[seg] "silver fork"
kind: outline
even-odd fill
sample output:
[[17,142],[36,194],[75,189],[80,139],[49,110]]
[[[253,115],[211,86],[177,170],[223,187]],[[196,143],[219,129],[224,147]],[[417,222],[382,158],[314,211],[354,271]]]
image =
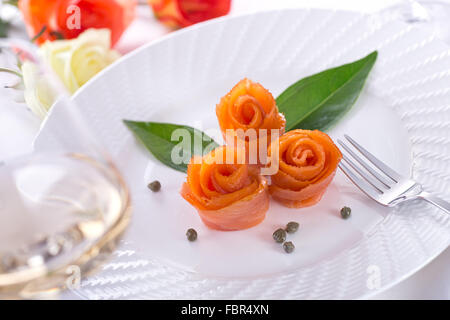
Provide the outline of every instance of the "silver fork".
[[[345,151],[343,158],[339,166],[344,173],[358,188],[372,199],[385,206],[391,207],[403,202],[416,199],[420,199],[425,200],[443,210],[450,215],[450,203],[440,198],[422,190],[422,186],[412,179],[402,176],[377,158],[350,137],[344,134],[345,139],[354,147],[351,147],[340,139],[337,140]],[[378,170],[375,169],[369,162],[373,164]]]

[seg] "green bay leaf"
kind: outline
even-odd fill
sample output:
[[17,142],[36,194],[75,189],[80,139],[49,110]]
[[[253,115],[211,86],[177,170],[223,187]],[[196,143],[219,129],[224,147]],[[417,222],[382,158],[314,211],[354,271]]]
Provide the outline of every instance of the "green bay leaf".
[[[154,156],[164,164],[176,170],[183,172],[187,172],[187,164],[192,155],[201,155],[209,152],[219,146],[214,140],[200,130],[187,126],[167,123],[153,122],[141,122],[124,120],[125,124]],[[184,161],[180,163],[172,161],[172,153],[175,148],[181,148],[176,150],[183,155]],[[178,135],[172,136],[177,129],[184,129],[180,133],[186,133],[190,140],[188,144],[180,143],[184,137]]]
[[376,61],[377,57],[377,51],[374,51],[365,57],[354,62],[320,72],[302,79],[292,85],[281,94],[276,100],[279,110],[286,116],[286,131],[299,128],[312,130],[316,129],[325,131],[334,125],[353,106],[360,94],[363,88],[368,75]]

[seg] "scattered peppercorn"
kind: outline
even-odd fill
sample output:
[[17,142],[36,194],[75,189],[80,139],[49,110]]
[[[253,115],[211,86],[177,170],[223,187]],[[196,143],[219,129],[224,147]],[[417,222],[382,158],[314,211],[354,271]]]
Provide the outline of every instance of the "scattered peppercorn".
[[345,219],[349,218],[351,214],[351,208],[345,206],[345,207],[342,208],[340,212],[342,218]]
[[197,233],[195,229],[191,228],[187,230],[186,235],[188,240],[192,242],[195,241],[196,241],[197,237]]
[[286,227],[286,232],[289,233],[294,233],[298,230],[299,226],[299,223],[295,222],[289,222]]
[[290,240],[289,242],[285,242],[283,245],[283,247],[286,253],[292,253],[294,251],[295,247],[295,246]]
[[286,231],[280,228],[273,233],[273,239],[278,243],[283,243],[286,239]]
[[156,192],[160,191],[161,187],[161,183],[158,181],[156,180],[148,184],[148,187],[151,191]]

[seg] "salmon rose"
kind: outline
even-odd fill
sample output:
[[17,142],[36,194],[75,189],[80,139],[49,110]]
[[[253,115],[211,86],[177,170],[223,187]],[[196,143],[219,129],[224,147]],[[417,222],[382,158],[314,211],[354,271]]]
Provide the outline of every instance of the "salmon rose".
[[[228,143],[230,142],[227,136],[227,131],[232,130],[232,137],[245,141],[247,152],[249,152],[249,143],[255,139],[259,139],[264,137],[267,142],[264,146],[264,154],[267,150],[267,147],[270,145],[272,129],[276,130],[278,134],[277,138],[284,133],[286,121],[284,117],[278,110],[276,102],[271,93],[260,84],[245,78],[238,83],[228,94],[224,96],[216,107],[216,113],[222,133]],[[264,163],[265,159],[257,158],[258,164]],[[258,142],[255,146],[259,146]],[[239,128],[241,133],[239,135]]]
[[[299,129],[290,131],[284,135],[279,140],[279,169],[277,173],[271,177],[271,184],[269,191],[273,198],[288,207],[297,208],[310,206],[319,202],[333,178],[342,156],[341,152],[328,135],[317,130],[312,131]],[[271,156],[271,147],[269,147],[269,156]]]
[[182,185],[181,196],[196,208],[204,224],[213,229],[228,231],[250,228],[262,222],[269,207],[269,196],[266,180],[258,174],[257,170],[239,160],[243,154],[244,150],[223,146],[217,148],[204,157],[194,156],[188,166],[187,181]]

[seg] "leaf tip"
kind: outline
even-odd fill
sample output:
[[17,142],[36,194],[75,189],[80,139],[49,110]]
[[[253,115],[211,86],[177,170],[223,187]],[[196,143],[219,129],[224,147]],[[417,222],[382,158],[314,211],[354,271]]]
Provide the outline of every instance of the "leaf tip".
[[378,50],[376,50],[372,52],[366,57],[370,57],[373,58],[374,62],[377,58],[378,56]]
[[124,119],[121,121],[128,127],[129,127],[134,123],[136,122],[130,120]]

